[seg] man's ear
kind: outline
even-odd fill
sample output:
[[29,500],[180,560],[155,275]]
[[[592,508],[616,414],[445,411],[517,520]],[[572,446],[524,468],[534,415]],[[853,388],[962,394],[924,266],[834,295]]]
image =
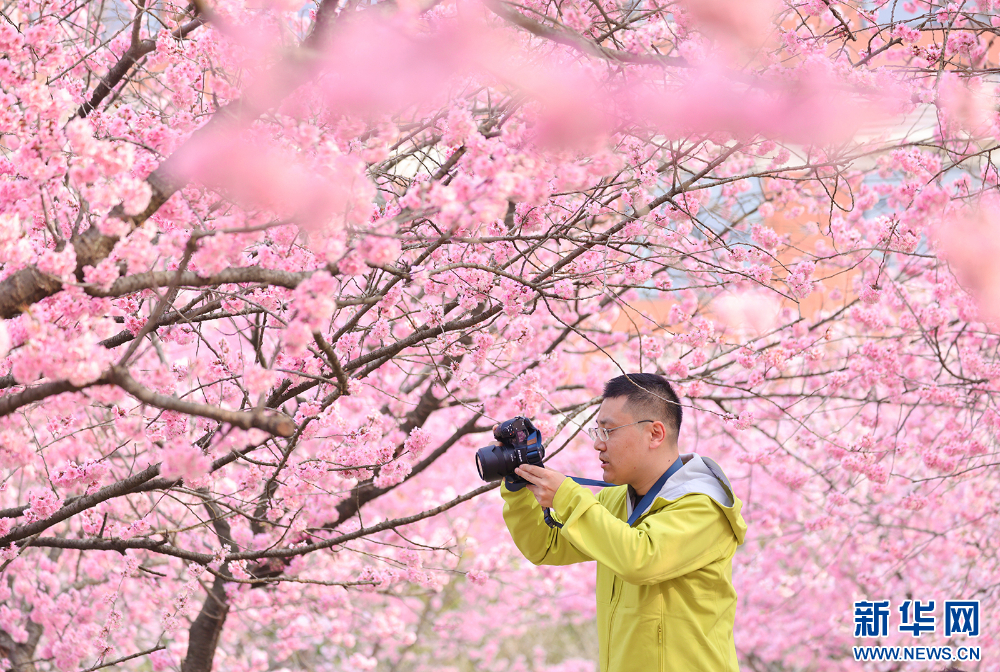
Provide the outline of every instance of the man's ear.
[[663,421],[658,420],[651,423],[651,448],[660,448],[666,441],[667,431]]

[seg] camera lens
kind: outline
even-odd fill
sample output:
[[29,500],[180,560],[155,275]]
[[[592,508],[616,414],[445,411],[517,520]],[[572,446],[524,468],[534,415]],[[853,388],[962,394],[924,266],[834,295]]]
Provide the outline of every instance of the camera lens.
[[493,481],[501,478],[506,475],[504,468],[503,449],[501,446],[488,446],[478,450],[476,454],[476,464],[478,472],[482,480],[487,481]]

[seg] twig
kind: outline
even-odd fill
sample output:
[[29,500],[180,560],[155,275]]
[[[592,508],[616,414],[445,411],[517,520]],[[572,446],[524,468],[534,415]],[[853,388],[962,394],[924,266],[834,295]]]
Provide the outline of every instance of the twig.
[[115,665],[126,661],[153,653],[165,649],[166,645],[159,645],[151,649],[126,656],[98,665],[83,670],[80,672],[93,672],[96,670]]
[[824,0],[833,15],[840,23],[846,32],[851,41],[856,41],[856,37],[851,30],[847,21],[836,7],[828,0]]
[[902,38],[894,38],[878,49],[872,52],[860,61],[854,65],[855,68],[860,67],[866,64],[875,57],[895,45],[902,44]]

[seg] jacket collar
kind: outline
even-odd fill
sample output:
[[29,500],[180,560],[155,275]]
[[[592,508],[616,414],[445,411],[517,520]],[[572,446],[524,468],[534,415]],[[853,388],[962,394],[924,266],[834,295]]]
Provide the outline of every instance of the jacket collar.
[[[654,506],[657,500],[673,501],[689,494],[695,493],[707,495],[722,508],[730,522],[739,541],[742,542],[746,531],[746,525],[740,514],[742,503],[734,496],[730,482],[719,465],[712,459],[693,453],[679,455],[683,466],[664,483],[657,494],[639,515],[643,515]],[[633,505],[630,497],[626,496],[627,518],[632,519]]]

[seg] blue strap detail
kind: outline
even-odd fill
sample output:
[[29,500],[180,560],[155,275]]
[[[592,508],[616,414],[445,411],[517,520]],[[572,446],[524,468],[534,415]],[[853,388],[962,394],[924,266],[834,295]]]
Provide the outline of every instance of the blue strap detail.
[[[640,501],[632,513],[628,521],[629,526],[633,525],[643,511],[649,507],[667,480],[684,465],[679,458],[675,461]],[[599,487],[615,487],[615,484],[603,481],[570,476],[570,479],[581,485]],[[549,508],[543,508],[543,520],[550,528],[559,529],[564,525],[555,520],[552,516]]]
[[650,507],[662,488],[670,477],[684,465],[679,457],[642,498],[633,510],[627,522],[631,527],[643,513]]
[[581,485],[589,486],[602,487],[616,487],[614,484],[599,480],[590,479],[570,476],[569,478],[574,481]]

